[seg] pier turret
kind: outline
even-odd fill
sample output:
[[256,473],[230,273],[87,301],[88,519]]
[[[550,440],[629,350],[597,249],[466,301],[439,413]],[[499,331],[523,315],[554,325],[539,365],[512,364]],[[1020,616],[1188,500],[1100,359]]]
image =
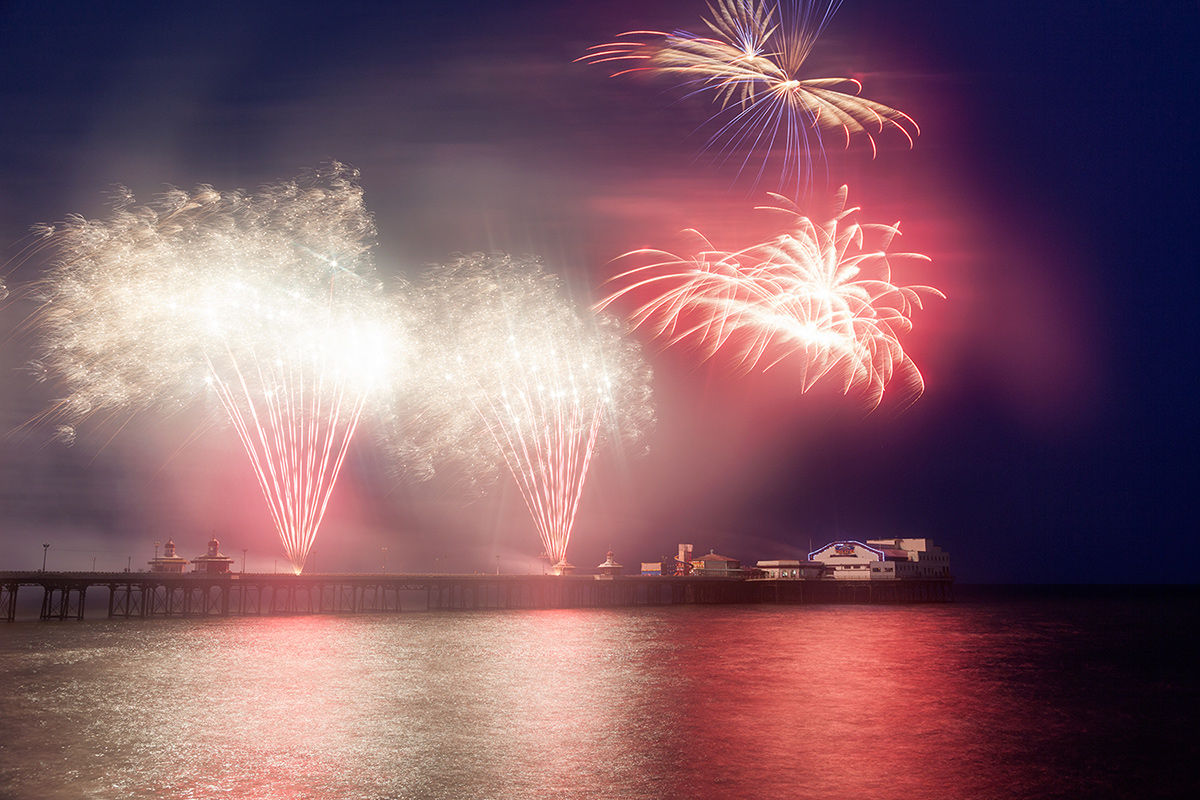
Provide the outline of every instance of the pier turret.
[[168,539],[164,548],[164,553],[161,557],[156,554],[155,558],[148,562],[151,572],[160,573],[183,573],[188,563],[187,559],[176,554],[176,546],[172,539]]
[[614,556],[614,552],[610,549],[606,554],[606,561],[596,567],[602,576],[607,576],[611,577],[620,573],[623,567],[620,563],[616,562]]
[[195,571],[210,574],[228,574],[234,559],[219,553],[219,541],[215,537],[209,540],[207,553],[191,560]]

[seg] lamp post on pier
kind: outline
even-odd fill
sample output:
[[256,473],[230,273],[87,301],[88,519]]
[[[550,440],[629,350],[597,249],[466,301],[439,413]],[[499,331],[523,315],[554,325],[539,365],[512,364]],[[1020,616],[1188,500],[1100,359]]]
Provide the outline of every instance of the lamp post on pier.
[[47,555],[50,544],[45,542],[43,545],[44,552],[43,553],[43,561],[42,572],[46,572],[46,563]]

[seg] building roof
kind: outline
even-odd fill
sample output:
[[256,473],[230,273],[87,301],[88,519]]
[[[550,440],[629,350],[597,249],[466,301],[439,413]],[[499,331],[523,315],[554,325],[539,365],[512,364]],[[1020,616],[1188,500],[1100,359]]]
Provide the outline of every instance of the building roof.
[[712,552],[695,558],[694,561],[701,561],[736,562],[740,563],[738,559],[733,558]]
[[861,548],[878,556],[884,557],[884,552],[877,548],[856,540],[835,540],[812,552],[809,556],[810,561],[815,556],[819,555],[832,548],[848,547]]
[[874,539],[867,539],[868,544],[880,547],[887,547],[902,548],[909,552],[916,551],[924,551],[933,547],[932,540],[925,537],[914,538],[904,537],[896,537],[898,538]]

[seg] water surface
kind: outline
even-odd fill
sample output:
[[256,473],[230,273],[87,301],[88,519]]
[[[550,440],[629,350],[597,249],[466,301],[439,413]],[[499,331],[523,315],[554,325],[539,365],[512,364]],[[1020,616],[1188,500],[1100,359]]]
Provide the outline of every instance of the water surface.
[[1001,596],[922,606],[717,606],[602,610],[442,612],[365,616],[15,623],[0,627],[0,798],[906,798],[1190,796],[1196,788],[1198,689],[1189,645],[1199,620],[1195,591],[1170,593]]

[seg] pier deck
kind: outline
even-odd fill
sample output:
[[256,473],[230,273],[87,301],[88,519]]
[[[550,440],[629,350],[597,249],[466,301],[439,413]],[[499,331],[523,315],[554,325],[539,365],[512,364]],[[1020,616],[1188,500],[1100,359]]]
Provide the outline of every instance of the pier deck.
[[0,572],[0,620],[15,621],[18,609],[17,596],[22,587],[41,594],[40,620],[83,620],[89,602],[106,604],[109,618],[236,616],[311,614],[388,613],[413,610],[589,608],[691,604],[774,603],[885,603],[942,602],[950,600],[950,580],[846,581],[828,580],[775,580],[690,576],[645,576],[438,574],[316,574],[234,573],[222,575],[127,572]]

